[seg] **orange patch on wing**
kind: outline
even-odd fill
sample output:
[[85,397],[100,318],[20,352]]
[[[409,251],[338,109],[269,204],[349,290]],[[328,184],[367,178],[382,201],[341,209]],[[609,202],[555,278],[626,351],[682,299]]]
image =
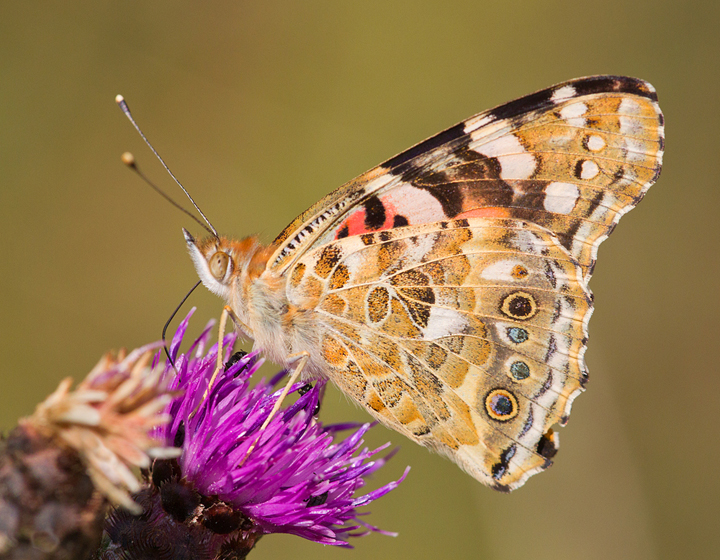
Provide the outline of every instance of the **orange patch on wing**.
[[335,238],[338,238],[337,234],[347,226],[347,236],[361,235],[360,234],[393,229],[394,225],[394,217],[397,213],[393,206],[384,203],[386,217],[384,222],[379,228],[370,229],[365,225],[366,211],[362,208],[356,210],[338,227]]
[[458,215],[453,219],[464,219],[478,217],[507,218],[512,216],[510,210],[511,209],[498,207],[486,207],[484,208],[479,208],[467,211]]
[[340,228],[338,228],[338,232],[347,226],[348,235],[352,236],[368,232],[364,222],[365,220],[365,213],[364,209],[359,209],[352,213]]

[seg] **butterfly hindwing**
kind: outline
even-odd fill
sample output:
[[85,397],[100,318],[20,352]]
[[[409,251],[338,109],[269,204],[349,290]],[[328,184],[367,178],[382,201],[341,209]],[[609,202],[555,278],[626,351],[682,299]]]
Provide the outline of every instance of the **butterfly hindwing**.
[[599,243],[607,237],[621,216],[637,204],[658,176],[662,158],[664,137],[663,120],[654,90],[647,82],[627,77],[601,76],[569,81],[472,117],[393,158],[333,192],[296,219],[275,241],[276,250],[271,260],[272,265],[284,269],[305,251],[343,237],[444,220],[486,216],[519,218],[551,230],[582,267],[586,282],[592,271]]
[[402,228],[340,239],[303,255],[290,274],[288,297],[294,306],[315,308],[321,358],[339,387],[381,421],[420,443],[450,456],[483,482],[501,489],[511,489],[548,464],[549,426],[565,422],[572,400],[582,389],[586,376],[583,359],[591,301],[577,263],[547,230],[517,220],[492,218],[470,218]]

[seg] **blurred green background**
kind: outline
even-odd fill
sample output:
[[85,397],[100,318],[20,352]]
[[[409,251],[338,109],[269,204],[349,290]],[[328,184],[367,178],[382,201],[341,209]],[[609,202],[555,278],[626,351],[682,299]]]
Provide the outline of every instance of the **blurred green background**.
[[[120,153],[133,150],[142,169],[181,201],[181,196],[113,102],[116,93],[124,94],[145,132],[220,231],[238,236],[256,232],[269,242],[291,219],[330,190],[414,143],[481,110],[574,77],[606,72],[646,78],[656,86],[667,121],[666,165],[657,185],[603,246],[591,286],[596,300],[587,359],[591,374],[588,392],[577,399],[554,466],[511,495],[500,495],[480,485],[453,465],[381,427],[374,430],[371,445],[391,440],[403,448],[375,483],[384,483],[413,465],[402,487],[374,504],[368,521],[401,534],[397,539],[378,535],[356,540],[354,553],[293,538],[275,535],[261,540],[251,558],[443,558],[624,559],[717,558],[720,554],[718,452],[720,381],[717,353],[720,142],[718,4],[708,2],[638,1],[454,2],[340,1],[88,2],[1,2],[0,7],[0,285],[2,316],[0,429],[8,430],[67,375],[80,379],[107,349],[136,346],[157,339],[164,322],[196,278],[182,240],[181,225],[199,234],[199,227],[167,204],[120,163]],[[327,421],[368,418],[336,391],[328,394],[321,417]],[[221,302],[207,293],[196,294],[195,331],[220,312]]]

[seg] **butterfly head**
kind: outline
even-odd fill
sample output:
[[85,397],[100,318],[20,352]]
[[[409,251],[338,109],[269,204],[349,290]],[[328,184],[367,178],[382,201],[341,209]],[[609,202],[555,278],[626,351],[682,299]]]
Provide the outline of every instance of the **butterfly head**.
[[249,237],[238,241],[222,237],[209,236],[201,240],[196,240],[187,230],[183,229],[186,242],[189,252],[201,281],[206,288],[226,301],[233,299],[233,294],[237,292],[237,284],[247,277],[256,260],[256,256],[261,248],[256,238]]

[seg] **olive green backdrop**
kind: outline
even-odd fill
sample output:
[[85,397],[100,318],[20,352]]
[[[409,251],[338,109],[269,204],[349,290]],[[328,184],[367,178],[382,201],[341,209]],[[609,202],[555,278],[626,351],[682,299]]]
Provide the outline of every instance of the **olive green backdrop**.
[[[718,8],[707,2],[642,1],[578,2],[462,1],[458,2],[340,1],[88,2],[1,2],[0,7],[0,281],[0,429],[9,429],[67,375],[80,379],[107,349],[157,340],[162,324],[196,278],[184,248],[181,225],[199,234],[201,229],[162,200],[120,163],[120,153],[133,150],[142,168],[181,201],[181,196],[112,101],[117,92],[125,95],[146,133],[221,232],[239,236],[256,232],[269,242],[292,218],[333,188],[418,141],[477,112],[567,79],[598,73],[628,74],[655,84],[667,122],[667,157],[659,182],[602,247],[592,286],[596,302],[587,357],[591,376],[588,391],[577,400],[554,466],[511,495],[500,495],[480,485],[455,466],[383,428],[375,428],[370,444],[391,441],[403,449],[374,483],[395,479],[409,463],[413,467],[404,485],[372,506],[368,521],[401,534],[396,538],[375,535],[355,541],[356,551],[324,547],[294,537],[271,536],[261,540],[251,558],[442,558],[625,559],[716,558],[720,555],[718,453],[720,382],[718,363],[718,262],[720,149]],[[327,421],[368,418],[334,390],[327,397],[320,417]],[[205,292],[190,299],[198,308],[193,331],[220,312],[221,303]]]

